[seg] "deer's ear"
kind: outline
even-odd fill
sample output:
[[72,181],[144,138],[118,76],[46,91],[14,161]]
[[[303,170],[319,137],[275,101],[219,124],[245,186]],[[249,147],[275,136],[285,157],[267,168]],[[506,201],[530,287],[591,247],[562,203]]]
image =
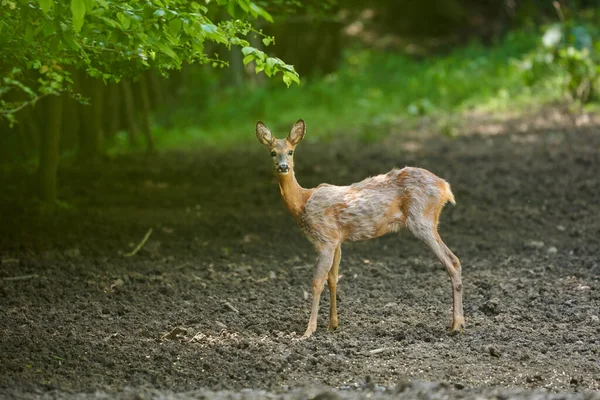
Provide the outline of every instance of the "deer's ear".
[[306,127],[305,122],[301,119],[294,124],[289,133],[287,139],[291,144],[295,146],[296,145],[302,140],[304,136],[306,131]]
[[256,125],[256,136],[259,142],[265,146],[267,147],[271,146],[274,141],[274,138],[270,130],[260,121],[258,121]]

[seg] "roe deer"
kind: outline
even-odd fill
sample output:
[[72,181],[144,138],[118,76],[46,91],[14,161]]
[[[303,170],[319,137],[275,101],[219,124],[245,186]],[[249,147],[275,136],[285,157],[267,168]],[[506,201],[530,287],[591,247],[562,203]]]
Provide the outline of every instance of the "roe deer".
[[441,261],[451,279],[453,300],[452,332],[460,331],[464,324],[462,300],[461,266],[459,260],[443,242],[437,231],[439,215],[446,202],[456,203],[448,183],[425,169],[406,167],[402,169],[394,169],[386,174],[371,177],[349,186],[338,186],[323,184],[311,189],[301,188],[294,175],[293,155],[296,146],[304,137],[306,128],[303,120],[299,120],[293,126],[286,139],[276,139],[265,125],[259,121],[256,126],[256,135],[259,142],[269,150],[285,206],[295,219],[301,230],[316,247],[318,256],[312,284],[313,292],[311,314],[304,338],[310,337],[316,329],[320,297],[327,279],[330,295],[330,313],[329,330],[338,328],[336,301],[336,290],[342,243],[347,240],[354,241],[371,239],[407,227],[412,234],[426,243]]

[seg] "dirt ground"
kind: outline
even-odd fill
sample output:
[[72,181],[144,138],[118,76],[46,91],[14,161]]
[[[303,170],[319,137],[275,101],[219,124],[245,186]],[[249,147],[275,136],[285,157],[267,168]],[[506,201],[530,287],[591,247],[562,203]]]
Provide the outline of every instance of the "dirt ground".
[[[316,254],[284,209],[266,151],[259,144],[227,151],[200,149],[146,156],[122,156],[87,170],[66,162],[60,171],[60,197],[72,206],[51,222],[34,216],[18,198],[27,182],[26,171],[0,172],[0,203],[0,398],[115,398],[332,399],[377,398],[600,398],[600,125],[593,121],[576,128],[542,116],[530,121],[502,121],[473,127],[457,138],[444,138],[426,127],[407,135],[395,131],[378,143],[364,143],[336,137],[326,143],[310,139],[311,126],[295,157],[298,181],[307,188],[322,182],[346,184],[405,165],[424,167],[450,181],[458,203],[443,210],[440,235],[462,261],[466,326],[462,335],[448,335],[452,294],[448,276],[429,250],[406,232],[369,241],[344,244],[338,289],[339,331],[327,332],[329,297],[324,291],[317,333],[310,340],[297,340],[308,324],[310,283]],[[126,257],[151,229],[149,239],[135,255]]]

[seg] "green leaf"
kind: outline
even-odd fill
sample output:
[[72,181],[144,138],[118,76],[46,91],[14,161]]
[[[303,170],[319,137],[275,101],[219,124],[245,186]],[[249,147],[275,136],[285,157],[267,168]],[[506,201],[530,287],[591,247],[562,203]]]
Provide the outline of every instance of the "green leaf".
[[95,0],[85,0],[86,8],[87,13],[88,13],[92,12],[96,5],[97,4]]
[[277,63],[278,65],[278,60],[274,58],[269,57],[266,61],[268,67],[272,69]]
[[199,10],[205,13],[207,13],[208,10],[207,7],[203,6],[199,4],[195,1],[193,1],[190,3],[190,7],[195,11],[199,11]]
[[47,37],[56,33],[56,24],[51,20],[46,20],[43,25],[43,30],[42,30],[44,37]]
[[174,18],[169,24],[169,30],[172,35],[175,36],[179,35],[180,31],[181,31],[183,22],[180,18]]
[[246,65],[252,61],[255,60],[255,56],[252,54],[249,55],[243,58],[243,64]]
[[[250,2],[246,0],[238,0],[237,3],[238,6],[246,13],[250,12],[249,8]],[[236,0],[230,0],[230,4],[236,2]]]
[[271,37],[266,37],[262,39],[262,41],[265,46],[269,46],[273,41],[273,38]]
[[265,57],[265,53],[255,48],[250,46],[247,46],[242,48],[242,53],[246,56],[250,54],[255,54],[256,58],[262,61],[264,61],[266,56]]
[[31,24],[27,24],[25,30],[25,40],[29,42],[33,42],[34,32],[32,25]]
[[284,73],[283,78],[283,80],[287,87],[289,87],[290,86],[292,82],[291,78],[290,78],[286,75]]
[[123,29],[128,30],[131,24],[131,23],[130,19],[125,16],[122,12],[118,12],[117,15],[117,17],[123,28]]
[[76,32],[80,31],[83,25],[86,9],[85,0],[71,0],[71,8],[73,25]]
[[[271,67],[270,69],[267,64],[267,68],[264,69],[264,73],[269,77],[271,77],[273,75],[273,71]],[[265,65],[264,63],[263,66]]]
[[213,34],[217,32],[217,28],[215,25],[211,24],[201,24],[201,27],[205,32]]
[[104,21],[108,26],[112,28],[116,28],[118,26],[117,22],[109,18],[101,16],[100,19]]
[[71,50],[78,50],[82,47],[81,46],[75,39],[71,32],[68,33],[63,35],[62,38],[63,43]]
[[44,13],[47,13],[50,9],[53,4],[53,0],[38,0],[40,7]]
[[253,12],[262,17],[269,22],[273,23],[274,21],[272,16],[266,11],[265,10],[254,3],[250,2],[250,8]]
[[154,16],[159,17],[159,18],[164,16],[166,13],[163,9],[160,9],[156,10],[153,14]]
[[298,84],[300,84],[300,80],[298,75],[295,71],[293,72],[288,72],[284,71],[284,76],[285,76],[289,77],[292,81]]
[[165,31],[164,36],[171,46],[177,46],[179,43],[179,39],[177,35],[172,35],[168,32],[166,32]]
[[158,42],[160,43],[156,43],[156,46],[158,50],[173,59],[177,61],[179,61],[179,59],[176,54],[170,47],[163,43]]
[[236,10],[235,6],[235,2],[230,0],[227,6],[227,11],[229,15],[233,18],[237,17],[236,16],[235,10]]

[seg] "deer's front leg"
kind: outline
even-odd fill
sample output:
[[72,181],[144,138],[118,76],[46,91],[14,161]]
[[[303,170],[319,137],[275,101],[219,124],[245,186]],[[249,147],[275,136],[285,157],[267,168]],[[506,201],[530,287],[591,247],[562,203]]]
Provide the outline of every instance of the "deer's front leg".
[[338,274],[339,265],[341,257],[341,245],[338,245],[335,250],[332,266],[328,274],[327,278],[330,295],[330,319],[328,329],[331,330],[336,330],[338,327],[338,321],[336,301],[336,290],[337,286]]
[[316,329],[320,298],[329,271],[332,266],[333,259],[334,257],[335,247],[329,247],[325,248],[321,248],[318,257],[312,284],[313,290],[313,295],[311,313],[307,329],[302,338],[309,338]]

